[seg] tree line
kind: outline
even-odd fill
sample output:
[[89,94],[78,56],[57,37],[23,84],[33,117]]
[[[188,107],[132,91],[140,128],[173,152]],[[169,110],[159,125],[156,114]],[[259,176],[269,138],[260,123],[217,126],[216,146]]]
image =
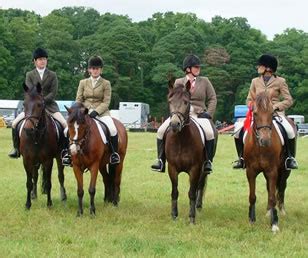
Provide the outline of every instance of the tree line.
[[256,61],[261,54],[270,53],[278,57],[279,65],[277,73],[286,79],[295,102],[289,113],[305,115],[308,119],[308,45],[308,33],[292,28],[287,29],[281,34],[276,34],[273,40],[268,40],[262,32],[250,26],[246,18],[236,17],[227,19],[219,16],[214,17],[210,23],[200,19],[193,13],[156,13],[145,21],[134,22],[127,16],[106,13],[101,15],[96,9],[81,7],[67,7],[53,11],[44,17],[33,12],[16,9],[0,10],[0,97],[6,99],[23,99],[22,85],[27,71],[33,69],[32,52],[37,46],[47,48],[49,55],[49,68],[57,72],[59,82],[58,99],[75,99],[78,83],[86,74],[88,58],[92,55],[102,55],[105,64],[103,73],[105,78],[111,81],[113,93],[110,108],[117,109],[120,101],[129,101],[144,102],[150,104],[152,116],[168,116],[168,108],[166,99],[168,80],[171,76],[179,77],[184,75],[181,69],[183,58],[192,52],[200,57],[204,66],[201,71],[201,75],[208,76],[216,90],[218,102],[215,118],[220,120],[231,121],[235,104],[244,104],[252,77],[256,77]]

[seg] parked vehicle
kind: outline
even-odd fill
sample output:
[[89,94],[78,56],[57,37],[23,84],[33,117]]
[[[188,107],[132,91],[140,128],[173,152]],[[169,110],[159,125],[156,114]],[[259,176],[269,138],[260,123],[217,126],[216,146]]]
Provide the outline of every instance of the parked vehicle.
[[297,124],[298,131],[298,135],[302,136],[304,135],[308,135],[308,123],[304,123],[306,124]]

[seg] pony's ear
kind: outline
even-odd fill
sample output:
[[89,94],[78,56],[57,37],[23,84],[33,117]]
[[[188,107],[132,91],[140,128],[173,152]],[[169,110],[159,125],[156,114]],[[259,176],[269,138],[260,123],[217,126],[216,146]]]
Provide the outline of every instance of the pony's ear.
[[29,89],[25,82],[23,82],[23,87],[25,92],[27,92]]
[[39,95],[42,91],[42,88],[40,83],[38,82],[36,86],[38,94],[39,92]]
[[190,80],[187,80],[186,85],[185,83],[185,87],[186,91],[190,92],[191,87],[191,83]]
[[65,105],[64,104],[65,109],[69,112],[67,113],[71,113],[72,112],[71,108],[69,108]]
[[87,108],[84,109],[84,114],[88,114],[89,109]]
[[168,80],[168,89],[169,91],[173,89],[175,81],[175,77],[174,76],[170,76]]

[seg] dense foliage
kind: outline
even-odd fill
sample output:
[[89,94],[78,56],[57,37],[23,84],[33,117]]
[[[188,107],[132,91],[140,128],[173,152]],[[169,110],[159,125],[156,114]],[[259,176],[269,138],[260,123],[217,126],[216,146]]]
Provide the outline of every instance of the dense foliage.
[[107,13],[100,15],[95,9],[80,7],[68,7],[52,11],[48,16],[42,17],[32,12],[15,9],[0,10],[0,98],[13,99],[22,99],[22,84],[26,71],[32,69],[31,54],[34,48],[38,46],[46,48],[49,52],[49,68],[57,72],[59,79],[58,99],[74,99],[79,80],[84,77],[88,58],[95,53],[101,55],[105,61],[104,76],[111,81],[113,89],[111,108],[117,109],[119,101],[134,101],[150,103],[152,116],[164,116],[167,112],[166,96],[167,92],[167,81],[170,76],[182,76],[181,66],[183,58],[191,52],[200,56],[205,66],[202,70],[202,74],[208,76],[216,89],[218,100],[216,120],[232,120],[234,104],[244,104],[251,79],[256,76],[255,66],[257,58],[264,53],[271,53],[277,56],[279,60],[278,74],[286,78],[295,102],[289,113],[308,115],[308,102],[303,100],[308,99],[308,33],[294,29],[286,29],[283,34],[277,35],[270,41],[260,31],[250,27],[246,19],[238,17],[227,19],[217,16],[210,22],[205,22],[192,13],[157,13],[145,21],[133,22],[129,17]]

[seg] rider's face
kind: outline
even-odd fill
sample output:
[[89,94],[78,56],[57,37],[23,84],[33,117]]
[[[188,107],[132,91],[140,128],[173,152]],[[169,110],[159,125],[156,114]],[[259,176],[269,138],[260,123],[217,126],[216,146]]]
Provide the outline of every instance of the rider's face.
[[266,67],[262,65],[258,65],[260,66],[257,66],[257,70],[258,74],[264,74],[266,69]]
[[201,70],[200,66],[193,66],[192,68],[191,66],[191,71],[194,76],[198,76],[200,74],[200,70]]
[[35,60],[34,61],[35,66],[39,69],[43,69],[46,68],[47,64],[48,61],[46,57],[41,57],[39,58],[38,58]]
[[95,78],[99,77],[102,72],[102,68],[98,67],[90,67],[88,70],[89,74],[94,78]]

